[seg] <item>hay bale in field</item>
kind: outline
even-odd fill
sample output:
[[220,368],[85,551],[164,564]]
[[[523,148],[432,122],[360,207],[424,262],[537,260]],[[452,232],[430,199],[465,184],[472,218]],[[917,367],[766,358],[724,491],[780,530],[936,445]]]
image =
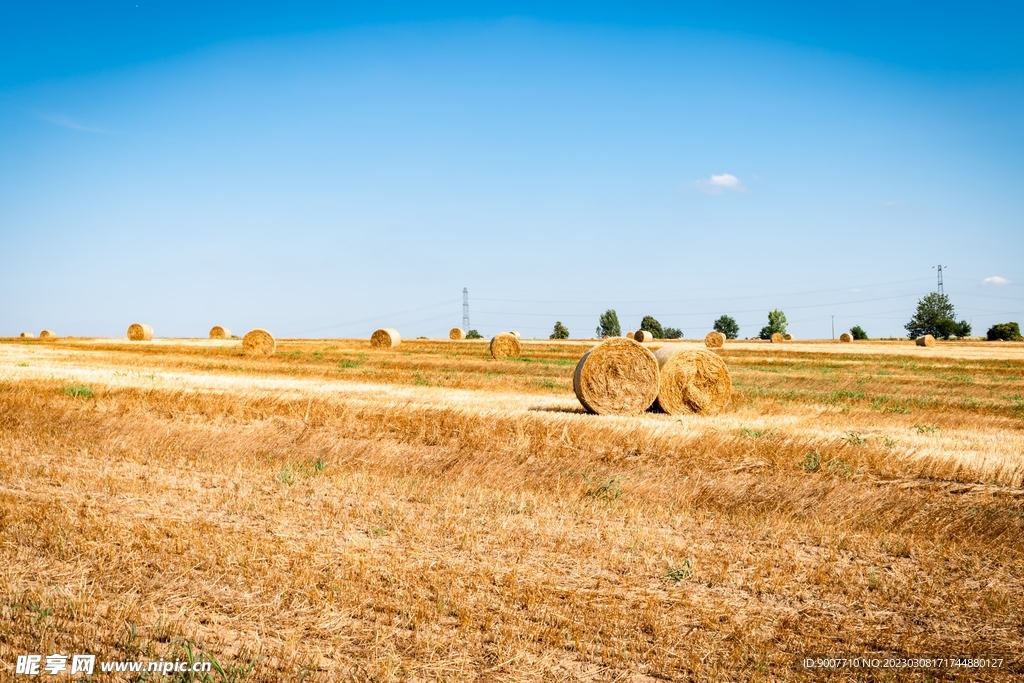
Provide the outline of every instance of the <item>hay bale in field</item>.
[[931,347],[935,346],[936,342],[935,337],[929,334],[921,336],[916,339],[916,345],[924,347]]
[[723,360],[716,354],[707,350],[689,350],[667,345],[654,354],[659,364],[660,376],[656,407],[668,414],[678,414],[695,413],[705,415],[716,414],[728,406],[731,397],[732,385],[730,374]]
[[726,339],[725,335],[717,331],[711,331],[705,337],[705,344],[707,348],[723,348]]
[[397,330],[393,328],[383,328],[375,331],[372,335],[370,341],[372,348],[381,348],[386,349],[398,347],[401,342],[401,338]]
[[782,343],[785,339],[783,335],[779,333],[773,333],[770,338],[771,343]]
[[642,343],[646,342],[650,342],[655,339],[654,334],[650,332],[645,330],[640,330],[636,332],[635,331],[633,339]]
[[35,338],[35,334],[28,332],[23,332],[20,334],[20,338],[24,339]]
[[449,338],[452,340],[462,340],[466,338],[466,332],[460,328],[452,328],[449,333]]
[[491,339],[490,346],[490,352],[493,358],[498,359],[503,359],[509,357],[517,357],[521,355],[521,344],[519,338],[512,333],[508,332],[501,332]]
[[512,334],[517,339],[521,339],[521,336],[519,332],[515,331],[511,331],[510,334]]
[[39,335],[39,339],[50,340],[56,339],[57,335],[53,331],[49,330],[43,330]]
[[229,329],[225,327],[219,326],[215,326],[210,329],[209,336],[210,339],[231,339],[231,333]]
[[[636,333],[632,331],[628,331],[626,335],[626,338],[631,339],[635,339],[635,335]],[[606,340],[609,337],[605,337]]]
[[793,340],[793,335],[788,333],[784,335],[783,336],[784,341],[789,341]]
[[273,355],[276,349],[276,341],[272,334],[265,330],[257,328],[250,331],[243,337],[242,344],[242,350],[245,355],[252,356],[269,356]]
[[129,326],[127,333],[128,339],[132,341],[145,341],[152,340],[153,336],[153,330],[151,326],[144,324],[134,323]]
[[611,338],[595,346],[580,359],[574,372],[573,385],[576,396],[585,409],[595,414],[629,415],[640,415],[653,404],[658,395],[659,383],[659,367],[654,354],[640,343],[626,338]]
[[853,341],[853,337],[850,333],[844,332],[839,336],[839,341],[845,343]]

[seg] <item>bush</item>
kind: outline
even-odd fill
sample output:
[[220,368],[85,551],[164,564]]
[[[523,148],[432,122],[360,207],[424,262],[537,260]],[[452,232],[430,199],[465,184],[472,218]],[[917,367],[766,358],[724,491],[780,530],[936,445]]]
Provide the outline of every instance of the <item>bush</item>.
[[868,336],[864,330],[858,325],[854,326],[850,329],[850,334],[854,340],[868,340]]
[[1014,341],[1021,341],[1022,337],[1018,323],[1014,322],[1006,322],[1008,323],[995,324],[988,330],[987,335],[988,340],[993,341],[999,340]]
[[470,329],[467,333],[466,338],[469,339],[482,339],[483,335],[478,332],[478,331],[474,329]]
[[664,339],[679,339],[683,338],[683,333],[680,329],[671,327],[665,327],[664,330]]
[[661,339],[665,337],[665,333],[661,324],[652,316],[647,315],[641,321],[640,329],[651,333],[655,339]]
[[736,321],[730,316],[726,315],[722,315],[714,322],[713,327],[714,330],[726,336],[727,339],[735,339],[738,337],[739,327]]
[[599,324],[595,331],[598,338],[602,338],[606,336],[613,337],[621,336],[621,327],[616,313],[613,309],[609,309],[599,317]]
[[557,321],[554,325],[553,331],[549,338],[550,339],[568,339],[570,335],[569,330],[565,327],[561,321]]
[[786,335],[787,322],[785,315],[782,311],[776,309],[768,313],[768,318],[769,324],[761,329],[759,334],[759,338],[767,340],[775,333]]

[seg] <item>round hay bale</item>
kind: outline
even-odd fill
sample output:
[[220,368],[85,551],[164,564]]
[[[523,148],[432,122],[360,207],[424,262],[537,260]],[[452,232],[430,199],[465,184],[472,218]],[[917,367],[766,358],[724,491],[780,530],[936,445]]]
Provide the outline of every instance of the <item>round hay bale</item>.
[[688,350],[666,346],[654,353],[660,367],[660,380],[656,406],[664,412],[672,415],[691,413],[710,415],[722,411],[730,402],[732,387],[730,374],[723,360],[716,354],[707,350]]
[[640,343],[626,338],[611,338],[595,346],[580,359],[574,372],[573,385],[576,396],[587,411],[598,414],[625,415],[639,415],[652,405],[657,397],[659,386],[659,367],[654,354]]
[[132,341],[145,341],[152,340],[153,336],[153,330],[151,326],[144,324],[134,323],[129,326],[127,333],[128,339]]
[[784,336],[779,333],[773,333],[770,338],[771,343],[782,343],[784,340]]
[[250,331],[243,337],[242,344],[242,348],[243,354],[250,356],[269,356],[273,355],[276,349],[276,341],[272,334],[265,330],[257,328]]
[[210,329],[209,336],[210,339],[231,339],[231,333],[229,329],[225,327],[219,326],[215,326]]
[[466,332],[460,328],[452,328],[449,333],[449,338],[452,340],[462,340],[466,338]]
[[844,332],[839,336],[839,341],[845,343],[852,342],[853,338],[850,333]]
[[517,339],[521,339],[521,336],[519,332],[515,331],[511,331],[510,334],[512,334]]
[[31,338],[35,338],[35,334],[28,332],[23,332],[20,334],[20,338],[25,339]]
[[386,349],[398,347],[401,342],[401,338],[398,332],[393,328],[383,328],[375,331],[372,335],[370,341],[372,348],[382,348]]
[[49,330],[43,330],[39,335],[39,339],[51,340],[56,339],[57,335],[53,331]]
[[490,352],[493,358],[498,359],[503,359],[509,357],[517,357],[521,355],[521,344],[519,338],[512,333],[508,332],[501,332],[491,339],[490,346]]
[[789,341],[793,340],[793,335],[788,333],[784,335],[783,336],[784,341]]
[[717,331],[711,331],[705,337],[705,344],[707,348],[723,348],[726,339],[725,335]]
[[931,347],[935,346],[936,342],[935,337],[929,334],[921,336],[916,339],[916,345],[924,347]]
[[640,330],[636,332],[635,331],[633,339],[641,343],[646,342],[650,342],[655,340],[653,333],[645,330]]
[[[627,331],[626,338],[631,339],[635,339],[635,332],[631,331]],[[609,338],[606,335],[605,339]]]

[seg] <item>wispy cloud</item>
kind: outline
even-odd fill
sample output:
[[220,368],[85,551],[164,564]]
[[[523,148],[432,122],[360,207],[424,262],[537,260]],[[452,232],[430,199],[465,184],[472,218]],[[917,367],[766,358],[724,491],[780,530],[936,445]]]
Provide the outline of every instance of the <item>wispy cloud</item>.
[[981,281],[981,284],[994,285],[1006,285],[1011,284],[1011,281],[1005,278],[998,276],[993,276],[985,278]]
[[111,134],[112,131],[105,129],[88,126],[82,124],[67,116],[56,114],[37,113],[37,117],[42,120],[55,125],[73,130],[93,133],[106,134]]
[[894,208],[900,206],[900,203],[896,201],[891,200],[883,203],[882,206],[884,208]]
[[742,192],[747,192],[748,188],[734,175],[728,173],[724,173],[719,175],[712,175],[707,179],[703,179],[696,181],[695,186],[700,190],[708,194],[721,194],[727,191]]

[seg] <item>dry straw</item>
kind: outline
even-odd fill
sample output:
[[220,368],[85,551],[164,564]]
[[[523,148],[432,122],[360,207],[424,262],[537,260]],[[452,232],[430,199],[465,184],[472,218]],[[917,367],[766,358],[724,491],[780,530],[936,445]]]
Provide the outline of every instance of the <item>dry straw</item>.
[[153,331],[152,327],[146,324],[134,323],[128,327],[127,336],[130,341],[147,341],[153,339]]
[[839,341],[845,343],[854,341],[850,333],[844,332],[839,336]]
[[935,337],[929,334],[921,336],[916,339],[916,345],[924,347],[931,347],[935,346],[936,342]]
[[519,338],[512,333],[508,332],[501,332],[491,339],[490,346],[490,352],[493,358],[498,359],[503,359],[509,357],[517,357],[521,355],[521,344]]
[[225,327],[219,326],[215,326],[210,329],[209,336],[210,339],[231,339],[231,333],[229,329]]
[[793,335],[788,333],[784,335],[783,338],[785,341],[789,341],[793,340]]
[[20,334],[20,338],[25,339],[31,338],[35,338],[35,334],[28,332],[23,332]]
[[771,335],[770,339],[772,343],[780,343],[784,341],[784,336],[781,334],[776,332]]
[[250,331],[243,337],[242,344],[242,350],[245,355],[254,356],[269,356],[273,355],[276,349],[276,341],[272,334],[265,330],[257,328]]
[[707,334],[704,341],[707,348],[723,348],[726,338],[724,334],[717,331],[712,331]]
[[650,332],[645,330],[640,330],[636,332],[635,331],[633,339],[639,342],[649,342],[655,339],[654,335]]
[[576,367],[573,380],[574,391],[581,404],[590,412],[600,414],[623,415],[640,415],[653,404],[658,395],[659,383],[658,361],[650,350],[636,341],[625,338],[610,338],[594,347],[581,358]]
[[[635,339],[635,332],[631,331],[628,331],[626,335],[627,340],[628,339]],[[606,340],[609,337],[605,337]]]
[[723,360],[716,354],[707,350],[689,350],[666,346],[654,353],[660,367],[660,384],[657,399],[657,407],[667,414],[696,413],[706,415],[718,413],[729,404],[732,388],[731,376]]
[[381,348],[386,349],[398,347],[401,342],[401,338],[397,330],[393,328],[383,328],[375,331],[372,335],[370,341],[372,348]]
[[39,339],[51,340],[56,339],[56,335],[53,331],[49,330],[43,330],[39,335]]
[[466,332],[460,328],[452,328],[449,333],[449,339],[454,340],[462,340],[466,338]]

